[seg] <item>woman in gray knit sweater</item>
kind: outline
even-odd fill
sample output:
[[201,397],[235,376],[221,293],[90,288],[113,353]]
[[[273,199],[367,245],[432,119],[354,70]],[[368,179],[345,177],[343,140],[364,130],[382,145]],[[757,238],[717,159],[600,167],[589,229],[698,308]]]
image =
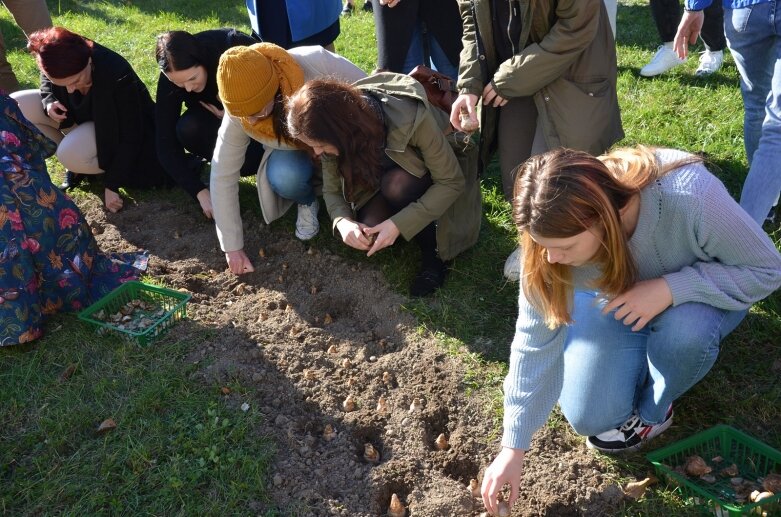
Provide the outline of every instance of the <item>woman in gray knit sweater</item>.
[[530,159],[520,169],[515,180],[514,215],[523,251],[519,313],[505,386],[504,429],[501,452],[486,471],[482,486],[483,501],[491,513],[498,513],[497,496],[505,482],[511,485],[510,504],[517,498],[524,456],[534,431],[543,424],[556,401],[575,431],[587,437],[587,446],[606,452],[633,451],[671,425],[673,401],[702,379],[715,362],[721,340],[735,328],[753,303],[767,296],[781,285],[781,255],[766,234],[734,201],[723,186],[695,156],[674,150],[652,150],[642,148],[618,150],[599,159],[580,151],[557,149]]

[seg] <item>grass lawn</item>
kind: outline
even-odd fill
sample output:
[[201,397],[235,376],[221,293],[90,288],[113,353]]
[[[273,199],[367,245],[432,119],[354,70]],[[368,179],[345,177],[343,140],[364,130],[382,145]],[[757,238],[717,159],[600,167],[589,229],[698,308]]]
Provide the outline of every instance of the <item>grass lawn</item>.
[[[251,433],[256,417],[225,406],[218,387],[189,381],[194,366],[183,366],[185,355],[199,343],[185,342],[143,349],[112,338],[99,338],[68,315],[50,321],[46,338],[32,345],[0,349],[0,512],[11,515],[61,513],[84,515],[100,513],[197,514],[250,514],[251,501],[264,501],[272,445]],[[742,136],[742,106],[735,67],[730,57],[717,75],[706,79],[695,78],[696,57],[672,72],[651,80],[639,77],[638,71],[652,56],[658,44],[647,1],[623,1],[618,10],[619,94],[626,136],[622,143],[668,146],[704,153],[733,196],[738,196],[746,170]],[[432,300],[410,301],[406,308],[417,316],[421,331],[431,331],[472,365],[469,381],[474,388],[492,391],[498,406],[516,311],[517,285],[504,282],[501,273],[504,260],[514,247],[509,205],[503,201],[495,168],[484,177],[484,221],[480,244],[457,260],[445,288]],[[666,444],[718,423],[730,424],[781,450],[781,293],[755,306],[743,324],[723,343],[721,356],[710,375],[676,403],[676,425],[658,441]],[[197,31],[229,25],[249,32],[244,2],[212,2],[205,0],[48,1],[54,23],[67,27],[125,55],[153,93],[157,74],[154,52],[155,34],[171,29]],[[372,15],[358,11],[343,22],[336,49],[368,72],[374,68],[376,55]],[[24,37],[4,8],[0,8],[0,24],[14,69],[24,86],[37,87],[38,74],[32,59],[23,51]],[[404,291],[417,257],[414,246],[397,246],[377,259],[392,286]],[[633,515],[683,514],[688,508],[668,490],[659,488],[630,509]],[[650,465],[639,456],[608,461],[608,467],[623,477],[644,476]],[[94,431],[103,419],[115,418],[123,432],[97,435]],[[318,243],[350,257],[359,257],[328,237],[318,237]],[[255,188],[245,182],[241,195],[252,198]],[[51,171],[61,175],[62,167],[51,161]],[[66,381],[62,375],[71,365],[76,368]],[[778,247],[781,232],[771,234]],[[557,418],[550,425],[567,426]]]

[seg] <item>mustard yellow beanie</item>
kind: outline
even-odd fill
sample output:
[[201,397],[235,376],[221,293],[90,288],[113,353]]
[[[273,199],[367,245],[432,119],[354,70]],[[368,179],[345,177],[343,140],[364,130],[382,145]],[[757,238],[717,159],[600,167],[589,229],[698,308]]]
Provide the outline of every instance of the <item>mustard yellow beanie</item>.
[[259,112],[269,103],[273,100],[279,88],[279,80],[270,60],[256,49],[255,45],[248,47],[238,46],[230,48],[221,55],[217,71],[217,83],[220,98],[225,108],[230,115],[238,117],[247,117]]

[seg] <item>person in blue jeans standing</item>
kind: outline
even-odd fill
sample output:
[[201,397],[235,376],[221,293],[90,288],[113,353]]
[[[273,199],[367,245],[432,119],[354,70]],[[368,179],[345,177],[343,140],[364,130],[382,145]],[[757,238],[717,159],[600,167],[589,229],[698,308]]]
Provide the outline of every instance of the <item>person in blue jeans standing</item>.
[[608,453],[633,451],[668,428],[673,419],[672,403],[705,376],[717,358],[721,341],[741,322],[749,307],[781,286],[781,255],[765,232],[737,205],[721,182],[707,170],[698,157],[678,150],[620,149],[598,158],[581,151],[559,148],[531,158],[520,167],[515,182],[513,212],[523,255],[518,317],[504,389],[504,429],[501,451],[485,472],[481,492],[487,510],[496,515],[498,495],[506,483],[511,485],[510,504],[517,498],[525,453],[535,431],[543,425],[557,400],[565,417],[578,434],[587,436],[586,446]]
[[[761,225],[777,202],[781,188],[781,172],[778,165],[781,160],[781,4],[773,0],[723,0],[725,15],[725,31],[728,45],[741,77],[741,91],[744,103],[744,142],[749,168],[740,199],[740,205]],[[701,30],[704,16],[702,10],[710,5],[713,0],[686,0],[686,11],[679,26],[674,43],[679,57],[685,57],[688,51],[688,45],[695,41]]]

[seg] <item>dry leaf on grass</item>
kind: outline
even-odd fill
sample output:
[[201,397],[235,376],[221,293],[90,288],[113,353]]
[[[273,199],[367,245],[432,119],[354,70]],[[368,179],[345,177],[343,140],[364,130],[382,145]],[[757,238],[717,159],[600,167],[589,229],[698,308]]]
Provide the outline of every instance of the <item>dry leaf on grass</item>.
[[658,478],[651,476],[640,481],[632,482],[628,483],[624,489],[624,495],[632,499],[636,500],[640,499],[644,494],[647,488],[652,485],[658,482]]
[[101,435],[113,430],[117,427],[116,423],[113,419],[109,418],[102,421],[97,430],[97,434]]

